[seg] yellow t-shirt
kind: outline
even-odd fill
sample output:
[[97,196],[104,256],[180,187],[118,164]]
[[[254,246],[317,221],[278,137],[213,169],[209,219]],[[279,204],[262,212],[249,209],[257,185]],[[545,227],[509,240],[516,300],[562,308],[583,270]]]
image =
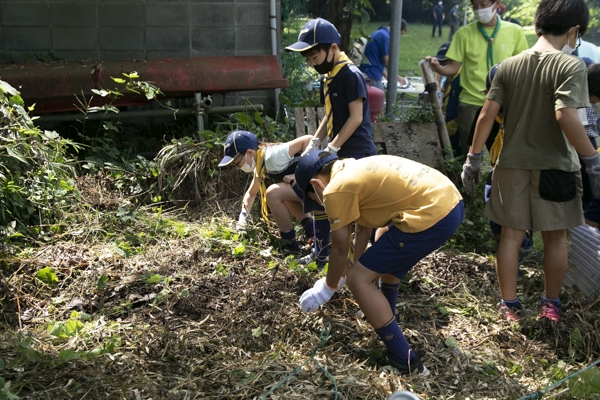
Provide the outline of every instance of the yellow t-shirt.
[[353,222],[372,228],[383,227],[392,223],[401,230],[408,233],[421,232],[431,227],[444,218],[458,203],[462,198],[459,192],[452,182],[439,171],[414,161],[392,155],[381,155],[363,158],[359,160],[347,159],[337,161],[333,167],[330,182],[324,192],[325,209],[330,221],[332,232]]

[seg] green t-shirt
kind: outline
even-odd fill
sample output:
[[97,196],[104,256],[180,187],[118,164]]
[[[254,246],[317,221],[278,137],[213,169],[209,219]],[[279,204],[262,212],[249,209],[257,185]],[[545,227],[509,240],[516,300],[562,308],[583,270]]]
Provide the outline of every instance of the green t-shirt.
[[[457,61],[462,63],[461,76],[461,83],[462,89],[459,100],[460,102],[478,106],[482,106],[485,100],[485,79],[489,69],[487,65],[488,43],[478,29],[476,21],[458,29],[447,52],[447,58]],[[529,48],[522,29],[518,24],[502,21],[499,30],[493,45],[494,63],[498,63]],[[485,28],[487,35],[492,35],[495,27]]]
[[578,58],[560,51],[540,52],[529,50],[503,61],[496,74],[487,98],[503,105],[505,131],[504,142],[498,163],[499,167],[532,170],[540,170],[555,169],[572,172],[580,169],[577,152],[564,135],[556,120],[555,111],[565,108],[583,108],[589,104],[586,67],[584,62]]

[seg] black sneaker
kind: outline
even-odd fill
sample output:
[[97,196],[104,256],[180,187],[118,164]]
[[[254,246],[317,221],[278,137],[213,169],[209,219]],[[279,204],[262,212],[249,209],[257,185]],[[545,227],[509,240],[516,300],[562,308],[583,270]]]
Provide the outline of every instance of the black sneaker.
[[430,371],[423,365],[421,360],[419,356],[415,354],[411,361],[408,365],[402,364],[396,360],[388,354],[384,354],[376,363],[380,366],[389,366],[396,369],[400,374],[411,375],[415,375],[421,377],[426,377],[430,375]]

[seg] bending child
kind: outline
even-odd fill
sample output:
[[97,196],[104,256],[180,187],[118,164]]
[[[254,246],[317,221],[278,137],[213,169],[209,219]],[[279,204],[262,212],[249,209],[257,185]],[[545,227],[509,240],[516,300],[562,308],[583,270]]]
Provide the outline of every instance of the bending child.
[[[286,143],[267,146],[259,143],[255,134],[247,131],[236,131],[229,134],[224,145],[225,154],[218,167],[232,165],[247,173],[253,173],[253,179],[242,200],[242,206],[237,225],[237,229],[245,229],[249,215],[257,194],[260,192],[262,217],[267,221],[270,210],[284,242],[283,247],[284,252],[298,253],[300,250],[290,213],[296,217],[301,224],[308,238],[314,237],[314,253],[321,255],[327,261],[329,252],[330,231],[328,221],[324,224],[322,220],[314,221],[311,216],[303,211],[302,193],[295,182],[294,172],[301,154],[307,147],[311,136],[300,137]],[[276,181],[267,188],[264,183],[266,178],[270,178]],[[326,261],[317,266],[323,268]]]

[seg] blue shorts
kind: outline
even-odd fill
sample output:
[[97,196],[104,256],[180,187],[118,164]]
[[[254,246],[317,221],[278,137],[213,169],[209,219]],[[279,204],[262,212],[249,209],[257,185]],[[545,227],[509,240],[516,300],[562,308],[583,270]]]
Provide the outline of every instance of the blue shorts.
[[584,217],[588,220],[600,224],[600,197],[596,197],[592,199],[592,200],[585,209],[584,213]]
[[426,256],[436,250],[452,237],[457,230],[464,217],[464,204],[462,199],[457,205],[447,216],[430,228],[424,231],[416,233],[405,233],[393,225],[389,226],[389,230],[364,253],[359,260],[362,265],[372,271],[383,274],[391,274],[399,279],[403,279],[410,269]]

